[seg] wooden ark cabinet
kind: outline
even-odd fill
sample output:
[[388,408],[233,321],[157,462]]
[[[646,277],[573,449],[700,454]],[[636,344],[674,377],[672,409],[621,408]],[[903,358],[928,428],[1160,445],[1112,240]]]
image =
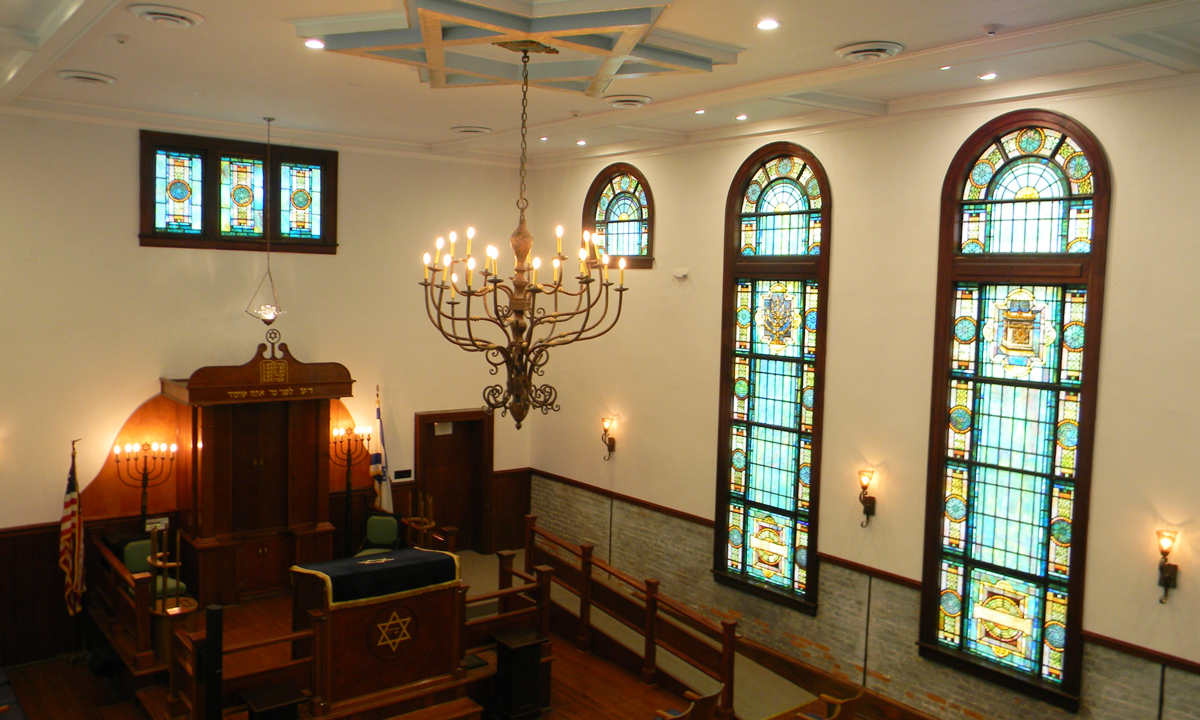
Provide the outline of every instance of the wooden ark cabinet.
[[337,363],[300,363],[289,355],[286,344],[271,343],[269,356],[266,344],[260,344],[254,358],[245,365],[200,368],[185,380],[162,380],[163,394],[191,409],[191,471],[178,485],[179,523],[183,544],[185,579],[202,607],[212,603],[235,604],[245,598],[289,588],[291,565],[331,559],[334,527],[329,521],[329,444],[332,400],[350,395],[353,381],[345,367]]

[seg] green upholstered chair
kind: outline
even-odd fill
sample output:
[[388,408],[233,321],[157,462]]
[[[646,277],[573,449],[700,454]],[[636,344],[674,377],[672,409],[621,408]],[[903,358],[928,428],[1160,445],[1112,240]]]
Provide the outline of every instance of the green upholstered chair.
[[356,556],[390,552],[401,547],[401,540],[399,530],[399,522],[392,514],[374,514],[367,517],[366,534],[362,547]]
[[[149,538],[132,541],[125,545],[122,557],[122,562],[131,573],[149,573],[153,569],[149,562],[149,557],[151,553],[151,542]],[[155,576],[155,597],[187,594],[186,584],[160,574]],[[126,591],[132,595],[133,591],[131,587],[126,587]]]

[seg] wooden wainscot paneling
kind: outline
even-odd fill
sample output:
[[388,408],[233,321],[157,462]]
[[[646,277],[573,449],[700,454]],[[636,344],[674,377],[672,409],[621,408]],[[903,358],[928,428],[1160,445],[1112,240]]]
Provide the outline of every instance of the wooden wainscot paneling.
[[81,615],[73,619],[67,614],[64,592],[64,574],[58,566],[59,523],[52,523],[0,530],[0,653],[6,666],[46,659],[70,651],[74,643],[76,623],[81,621]]

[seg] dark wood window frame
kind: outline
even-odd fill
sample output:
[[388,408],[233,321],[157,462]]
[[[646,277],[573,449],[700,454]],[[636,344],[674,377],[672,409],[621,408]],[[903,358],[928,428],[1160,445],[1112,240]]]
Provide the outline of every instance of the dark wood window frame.
[[[1102,147],[1086,128],[1062,114],[1041,110],[1021,110],[1002,115],[982,126],[962,144],[945,177],[941,199],[939,262],[932,393],[919,652],[924,657],[1075,712],[1079,708],[1083,653],[1083,616],[1088,515],[1095,422],[1111,181],[1108,162]],[[1070,602],[1066,628],[1062,683],[1056,684],[941,645],[937,639],[945,470],[948,450],[947,425],[955,286],[964,283],[1084,286],[1088,291],[1087,336],[1082,371],[1079,441],[1075,479],[1071,539],[1071,570],[1067,585]],[[1017,129],[1035,126],[1053,129],[1068,135],[1084,151],[1093,171],[1093,230],[1090,253],[1011,253],[967,254],[960,252],[963,191],[975,161],[988,145]]]
[[647,223],[647,255],[616,255],[610,254],[611,266],[615,267],[620,258],[626,259],[626,269],[652,269],[654,264],[654,230],[656,211],[653,195],[649,184],[642,173],[635,166],[625,163],[615,163],[603,169],[592,182],[585,196],[582,220],[582,229],[594,232],[597,227],[596,214],[598,202],[603,191],[614,177],[624,174],[634,177],[646,193],[648,218]]
[[[227,155],[266,160],[267,144],[198,136],[144,131],[140,132],[140,246],[257,251],[267,251],[266,235],[258,238],[224,235],[220,231],[220,156]],[[264,168],[264,223],[270,236],[271,252],[337,254],[337,177],[338,153],[333,151],[272,144],[270,150],[270,167]],[[155,153],[163,149],[196,153],[203,157],[202,231],[197,234],[170,232],[155,228]],[[282,236],[280,232],[279,208],[280,167],[284,162],[317,165],[322,167],[321,208],[322,233],[320,239],[312,240]]]
[[[828,178],[822,165],[810,151],[794,143],[776,142],[762,147],[749,156],[738,169],[728,191],[725,214],[725,246],[721,334],[721,366],[713,569],[714,581],[811,615],[816,615],[819,581],[818,530],[823,421],[826,330],[829,307],[828,281],[829,277],[832,201]],[[731,443],[734,345],[733,339],[735,287],[738,280],[815,280],[818,284],[818,318],[816,342],[812,443],[806,591],[803,596],[754,580],[745,574],[727,570],[728,511],[730,502]],[[811,168],[820,185],[822,193],[820,253],[816,255],[748,256],[741,254],[741,204],[749,183],[764,164],[784,155],[800,158]]]

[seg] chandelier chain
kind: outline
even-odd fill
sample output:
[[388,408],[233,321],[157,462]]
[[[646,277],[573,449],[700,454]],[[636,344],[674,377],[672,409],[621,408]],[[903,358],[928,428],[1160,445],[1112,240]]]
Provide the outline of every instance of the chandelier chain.
[[[266,170],[265,175],[269,176],[271,172],[271,125],[275,118],[271,117],[263,117],[267,124]],[[271,244],[271,235],[269,226],[270,216],[270,212],[264,213],[264,233],[266,237],[267,272],[270,273],[271,255],[270,256]]]
[[516,204],[523,219],[525,210],[528,206],[528,201],[524,196],[526,188],[527,137],[528,103],[527,99],[528,85],[528,72],[529,50],[522,50],[522,99],[520,177],[520,190],[519,199]]

